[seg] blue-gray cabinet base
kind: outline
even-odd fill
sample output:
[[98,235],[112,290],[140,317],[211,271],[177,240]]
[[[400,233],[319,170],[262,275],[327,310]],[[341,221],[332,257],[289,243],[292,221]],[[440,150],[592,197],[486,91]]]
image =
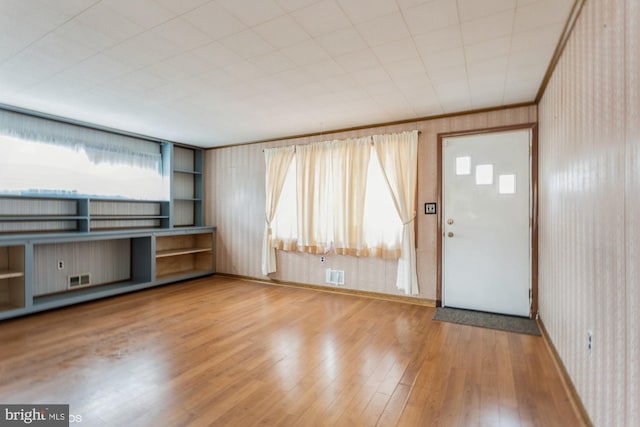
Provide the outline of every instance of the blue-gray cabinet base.
[[4,319],[115,295],[188,279],[214,274],[214,227],[187,227],[163,231],[154,230],[43,234],[6,236],[0,237],[0,319]]

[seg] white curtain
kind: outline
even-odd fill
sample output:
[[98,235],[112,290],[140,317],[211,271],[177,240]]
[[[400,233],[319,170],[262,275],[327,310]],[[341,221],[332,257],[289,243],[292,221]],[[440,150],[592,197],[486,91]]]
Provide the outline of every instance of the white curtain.
[[374,147],[393,198],[394,204],[403,224],[402,251],[398,263],[396,286],[407,294],[417,295],[419,293],[416,266],[415,235],[414,227],[415,215],[415,198],[417,182],[417,165],[418,131],[397,134],[383,135],[377,135],[373,137]]
[[169,171],[163,169],[168,162],[163,161],[161,143],[81,126],[0,109],[0,192],[8,194],[69,194],[96,197],[121,197],[145,200],[169,200]]
[[333,217],[331,207],[332,200],[331,195],[331,144],[323,143],[296,146],[297,181],[296,186],[297,194],[298,250],[316,254],[328,252],[331,248]]
[[365,199],[367,184],[367,176],[371,151],[371,139],[367,137],[354,140],[350,139],[332,142],[332,187],[334,223],[333,243],[335,252],[341,255],[367,256],[369,253],[365,239],[364,220]]
[[123,164],[138,168],[148,169],[161,173],[162,167],[161,148],[158,142],[118,134],[91,128],[33,116],[15,112],[0,110],[0,134],[28,141],[48,144],[85,152],[90,161],[94,163]]
[[272,235],[271,222],[273,221],[287,173],[294,156],[295,150],[294,146],[265,149],[264,151],[266,167],[265,192],[265,228],[263,241],[262,260],[262,273],[265,275],[276,271],[276,254],[272,242]]

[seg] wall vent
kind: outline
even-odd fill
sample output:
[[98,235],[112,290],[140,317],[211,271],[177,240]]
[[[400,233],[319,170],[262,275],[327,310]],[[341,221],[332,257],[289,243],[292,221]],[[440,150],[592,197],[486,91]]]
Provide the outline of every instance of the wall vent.
[[68,275],[68,289],[72,289],[89,286],[91,285],[91,276],[90,273],[88,273],[77,275]]
[[336,285],[344,285],[344,271],[331,269],[329,268],[330,269],[326,269],[326,283]]

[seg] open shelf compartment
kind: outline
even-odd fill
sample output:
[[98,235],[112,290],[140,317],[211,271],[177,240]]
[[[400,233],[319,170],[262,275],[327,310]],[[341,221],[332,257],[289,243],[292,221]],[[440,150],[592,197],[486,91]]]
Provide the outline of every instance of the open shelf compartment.
[[211,233],[195,233],[191,234],[184,234],[165,236],[156,236],[156,279],[162,279],[177,276],[213,272],[213,245]]
[[0,311],[4,311],[21,308],[25,307],[24,258],[24,246],[18,245],[16,246],[4,246],[0,247]]

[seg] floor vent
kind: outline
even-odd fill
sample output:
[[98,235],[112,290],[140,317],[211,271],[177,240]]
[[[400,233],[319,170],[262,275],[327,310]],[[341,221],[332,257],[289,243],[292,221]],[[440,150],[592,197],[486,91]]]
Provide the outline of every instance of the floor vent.
[[336,285],[344,285],[344,271],[331,269],[329,268],[330,269],[326,269],[326,283]]
[[68,289],[72,289],[89,286],[91,285],[91,276],[89,272],[84,274],[76,275],[72,275],[68,276]]

